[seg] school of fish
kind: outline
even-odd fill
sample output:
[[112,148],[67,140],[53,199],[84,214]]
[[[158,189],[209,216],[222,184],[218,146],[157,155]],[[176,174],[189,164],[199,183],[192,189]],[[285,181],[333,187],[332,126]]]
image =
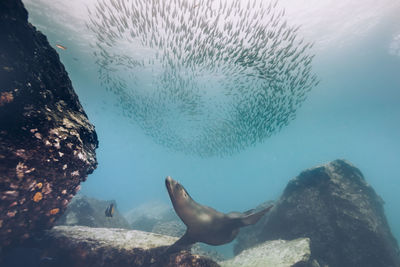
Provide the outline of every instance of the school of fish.
[[299,26],[290,26],[285,17],[285,10],[278,5],[278,1],[249,0],[99,0],[93,8],[88,8],[89,16],[86,27],[96,36],[91,46],[98,66],[98,73],[102,85],[116,96],[125,116],[139,126],[158,143],[172,149],[205,157],[230,155],[261,142],[275,133],[295,118],[297,109],[302,105],[309,91],[320,82],[312,69],[312,44],[299,37]]

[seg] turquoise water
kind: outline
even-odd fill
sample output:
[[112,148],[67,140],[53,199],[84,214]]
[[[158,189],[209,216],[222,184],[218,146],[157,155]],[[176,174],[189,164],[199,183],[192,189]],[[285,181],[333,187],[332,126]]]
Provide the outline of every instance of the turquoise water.
[[[94,57],[89,45],[91,36],[83,25],[87,18],[81,15],[87,10],[80,10],[78,1],[72,1],[71,7],[64,7],[61,1],[23,1],[30,12],[30,21],[47,35],[50,43],[66,45],[67,50],[58,50],[81,102],[91,122],[95,125],[99,140],[99,147],[97,151],[98,167],[82,186],[81,193],[101,199],[116,199],[119,211],[126,212],[144,203],[156,201],[170,202],[164,183],[165,176],[169,175],[181,182],[195,200],[225,212],[234,210],[243,211],[252,208],[265,201],[278,198],[289,180],[305,169],[339,158],[347,159],[360,169],[368,181],[385,202],[385,210],[395,238],[400,239],[400,217],[398,210],[400,183],[400,28],[395,14],[400,12],[400,5],[393,0],[384,3],[391,8],[383,10],[373,6],[371,2],[351,1],[340,6],[338,13],[351,9],[360,12],[358,18],[376,22],[364,27],[357,21],[340,21],[351,17],[334,14],[331,21],[324,16],[315,16],[313,25],[306,19],[303,26],[312,32],[302,31],[307,40],[315,42],[313,68],[320,81],[319,85],[312,89],[305,101],[296,113],[296,118],[278,132],[265,140],[231,155],[204,157],[180,152],[158,144],[143,131],[141,127],[124,116],[116,98],[100,84]],[[316,6],[322,10],[309,11],[303,7],[299,12],[325,12],[330,6]],[[361,16],[375,8],[377,17]],[[288,12],[286,18],[290,21],[292,12]],[[301,18],[292,18],[298,24]],[[359,3],[360,9],[353,8]],[[74,20],[77,16],[81,21]]]

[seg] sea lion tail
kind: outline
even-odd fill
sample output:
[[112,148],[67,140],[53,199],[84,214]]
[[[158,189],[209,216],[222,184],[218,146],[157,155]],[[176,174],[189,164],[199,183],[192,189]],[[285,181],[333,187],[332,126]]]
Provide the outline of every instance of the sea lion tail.
[[269,211],[273,206],[273,205],[270,206],[260,211],[256,212],[253,211],[255,210],[251,210],[244,213],[245,216],[241,218],[241,222],[243,226],[251,225],[256,223],[261,219],[263,215]]

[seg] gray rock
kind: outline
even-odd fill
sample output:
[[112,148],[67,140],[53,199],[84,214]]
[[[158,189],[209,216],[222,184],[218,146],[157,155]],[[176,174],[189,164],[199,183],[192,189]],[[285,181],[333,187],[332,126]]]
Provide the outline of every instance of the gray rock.
[[97,136],[93,126],[89,121],[74,91],[67,73],[56,52],[49,44],[46,37],[28,22],[28,14],[20,0],[1,0],[0,6],[0,202],[0,247],[8,246],[12,243],[18,243],[52,226],[57,218],[64,212],[69,201],[80,188],[80,184],[97,166],[95,151],[98,145]]
[[[67,225],[72,226],[77,225],[93,227],[123,228],[127,229],[131,228],[129,224],[125,218],[119,213],[118,208],[115,201],[108,201],[100,200],[82,195],[76,195],[69,204],[67,209],[65,213],[57,220],[56,225]],[[105,211],[110,203],[114,203],[115,207],[115,211],[112,217],[105,217]]]
[[93,228],[82,226],[57,226],[47,232],[40,242],[40,246],[47,257],[53,260],[53,265],[58,267],[71,266],[101,267],[102,266],[112,267],[161,266],[184,266],[211,267],[218,266],[218,264],[209,259],[204,258],[200,256],[191,254],[187,251],[183,251],[167,256],[163,254],[166,247],[176,241],[178,238],[134,230],[130,230],[111,228]]
[[181,220],[176,214],[171,206],[164,203],[158,202],[151,202],[142,205],[124,214],[125,217],[131,225],[132,229],[140,230],[145,231],[166,235],[178,237],[182,236],[186,230],[186,227]]
[[69,244],[72,246],[77,243],[84,242],[90,243],[93,249],[97,249],[103,247],[110,247],[127,250],[133,250],[137,248],[146,249],[150,249],[170,245],[178,239],[170,236],[156,234],[142,231],[113,228],[98,228],[82,226],[56,226],[46,232],[46,237],[56,242],[60,240],[68,240]]
[[310,258],[311,253],[310,250],[310,240],[307,238],[301,238],[296,240],[288,241],[280,240],[268,241],[243,251],[232,259],[225,261],[219,262],[222,267],[269,267],[267,266],[276,267],[307,266],[317,266]]
[[[311,249],[312,255],[322,266],[337,267],[357,266],[370,267],[384,266],[389,267],[400,267],[399,250],[398,245],[390,230],[384,212],[382,199],[376,194],[374,190],[365,180],[361,172],[346,160],[337,160],[325,165],[306,170],[297,177],[290,181],[279,200],[269,215],[253,227],[249,227],[239,235],[235,249],[236,254],[247,248],[266,241],[279,239],[290,240],[308,236],[311,240]],[[251,235],[245,235],[251,231]]]

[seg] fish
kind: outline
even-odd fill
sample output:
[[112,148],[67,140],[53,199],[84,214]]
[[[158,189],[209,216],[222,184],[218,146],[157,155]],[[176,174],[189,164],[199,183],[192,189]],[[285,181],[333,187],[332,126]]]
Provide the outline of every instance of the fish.
[[[312,44],[300,36],[299,25],[293,26],[286,16],[285,9],[280,7],[277,0],[268,1],[254,0],[245,4],[239,1],[221,0],[217,4],[210,0],[204,0],[190,3],[181,0],[161,1],[133,0],[120,1],[112,0],[99,0],[90,10],[87,28],[94,34],[95,40],[91,43],[101,85],[116,97],[123,115],[139,127],[158,144],[189,154],[195,154],[201,157],[232,155],[273,135],[294,119],[308,92],[318,85],[319,80],[312,68],[313,57]],[[124,42],[140,48],[139,52],[131,54],[117,47]],[[151,82],[143,79],[151,72]],[[149,55],[140,51],[153,51]],[[177,125],[176,120],[183,122]]]
[[64,46],[59,44],[56,44],[56,47],[62,49],[62,50],[66,50],[68,48]]
[[105,216],[108,217],[113,217],[113,215],[115,211],[115,207],[114,203],[110,203],[107,207],[105,211]]

